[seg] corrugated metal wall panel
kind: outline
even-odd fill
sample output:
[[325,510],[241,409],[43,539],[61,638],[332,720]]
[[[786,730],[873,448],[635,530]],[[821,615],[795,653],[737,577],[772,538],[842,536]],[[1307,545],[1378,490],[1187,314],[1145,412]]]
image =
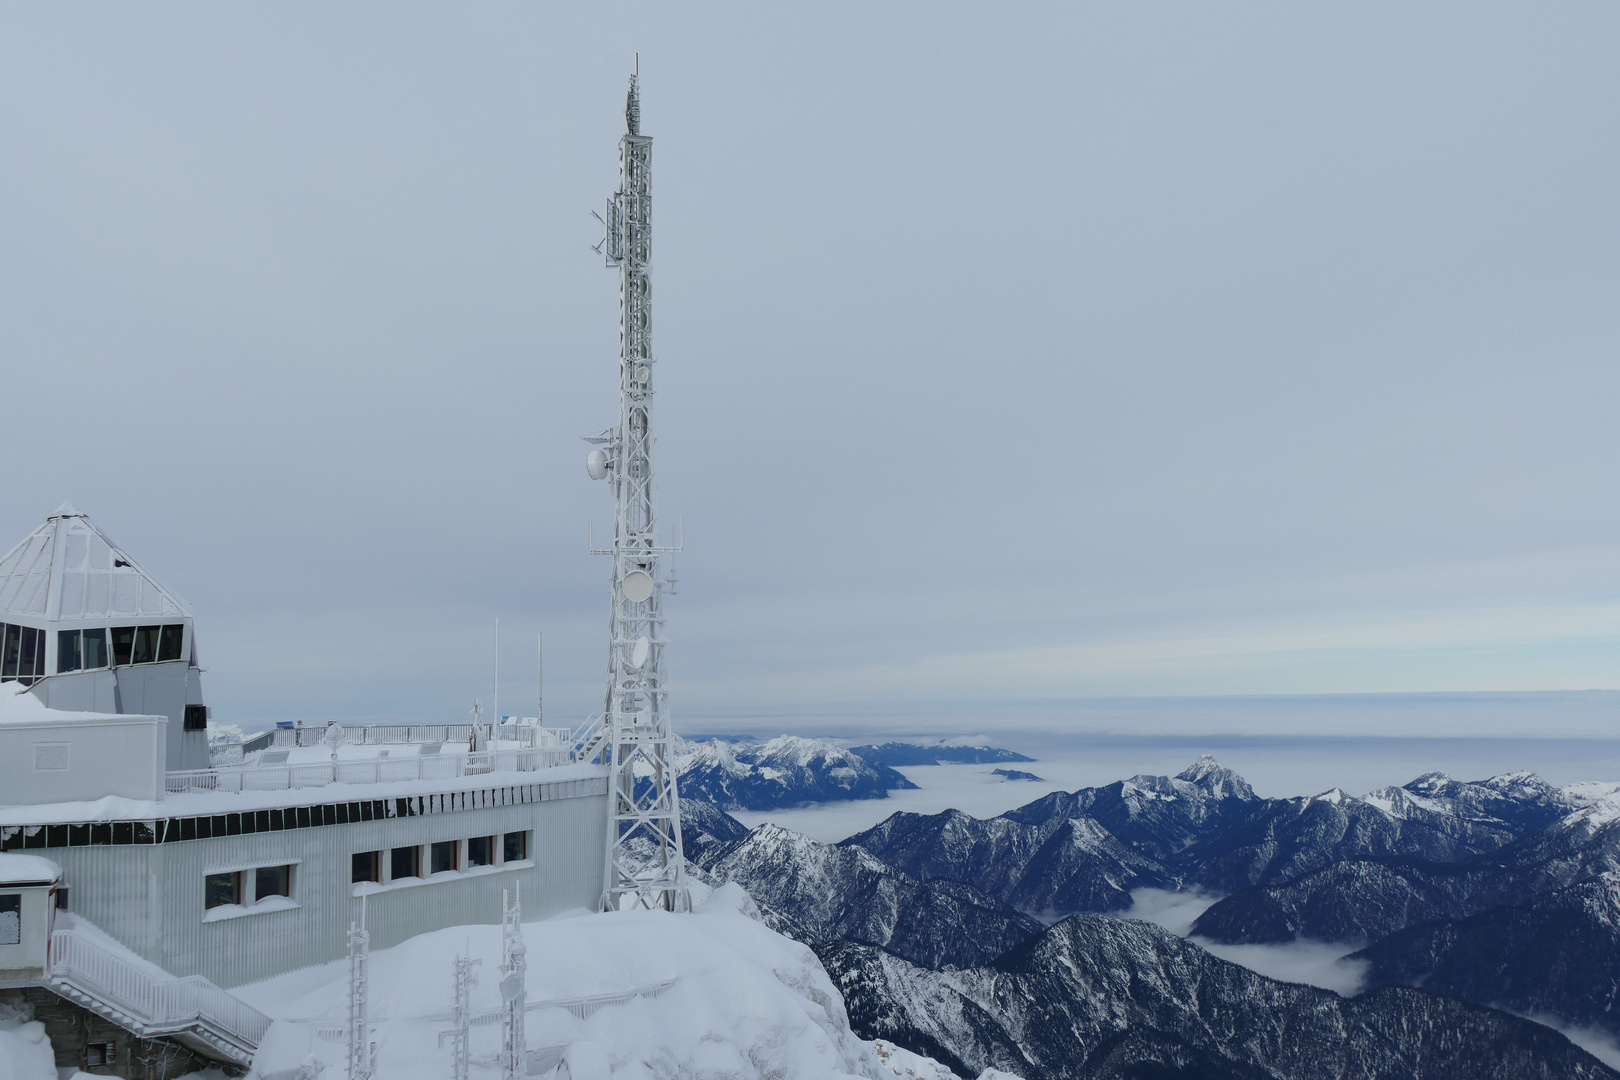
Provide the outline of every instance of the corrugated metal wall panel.
[[[415,935],[450,925],[499,922],[501,893],[521,882],[524,916],[528,921],[574,907],[594,908],[600,899],[606,823],[606,795],[594,794],[537,802],[296,830],[141,846],[105,846],[52,849],[49,856],[63,864],[73,909],[146,958],[177,975],[200,974],[227,988],[345,956],[348,925],[360,918],[361,900],[353,896],[350,874],[352,853],[531,830],[530,868],[481,872],[383,890],[367,898],[367,922],[374,948],[388,947]],[[300,907],[204,922],[204,879],[211,871],[278,862],[296,862],[292,897]]]

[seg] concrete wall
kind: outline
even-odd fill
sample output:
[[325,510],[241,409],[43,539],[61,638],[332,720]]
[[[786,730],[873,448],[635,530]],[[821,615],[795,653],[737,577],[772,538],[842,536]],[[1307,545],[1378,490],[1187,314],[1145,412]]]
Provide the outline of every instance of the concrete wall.
[[79,718],[67,716],[45,720],[0,723],[0,799],[11,806],[98,800],[109,795],[149,801],[163,797],[168,719],[162,716],[98,716]]
[[[372,946],[380,949],[427,931],[458,924],[500,922],[501,893],[521,883],[524,919],[531,920],[574,907],[594,908],[600,899],[606,830],[606,794],[588,794],[528,804],[498,806],[314,828],[148,845],[98,846],[50,849],[50,857],[62,865],[73,909],[141,955],[177,975],[200,974],[226,988],[345,956],[348,923],[359,920],[363,890]],[[351,884],[351,854],[416,845],[517,831],[531,832],[529,865],[451,874],[417,883],[370,889]],[[275,911],[276,903],[229,918],[206,919],[204,883],[207,874],[276,864],[293,864],[292,906]]]

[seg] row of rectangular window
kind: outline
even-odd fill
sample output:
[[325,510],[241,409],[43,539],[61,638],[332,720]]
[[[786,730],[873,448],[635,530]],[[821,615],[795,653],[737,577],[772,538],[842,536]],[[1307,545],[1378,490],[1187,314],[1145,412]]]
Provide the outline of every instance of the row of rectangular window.
[[[58,631],[57,673],[176,661],[183,657],[184,624],[169,624]],[[46,631],[32,627],[0,623],[0,681],[21,681],[29,685],[46,675]]]
[[58,631],[57,673],[104,668],[109,666],[108,634],[111,638],[111,666],[120,667],[143,664],[177,661],[183,657],[184,624],[115,627],[110,630],[100,629]]
[[[232,871],[207,875],[205,881],[205,908],[210,909],[226,905],[241,905],[255,902],[271,896],[291,897],[293,867],[289,865],[254,868],[246,871]],[[250,881],[252,885],[251,896],[244,891]]]
[[379,851],[353,853],[351,863],[351,883],[381,882],[385,854],[391,881],[494,865],[499,841],[502,863],[517,862],[528,858],[528,833],[519,831],[506,833],[498,838],[494,836],[473,837],[466,841],[464,865],[460,841],[443,841],[426,845],[427,859],[427,875],[423,874],[423,846],[400,847]]

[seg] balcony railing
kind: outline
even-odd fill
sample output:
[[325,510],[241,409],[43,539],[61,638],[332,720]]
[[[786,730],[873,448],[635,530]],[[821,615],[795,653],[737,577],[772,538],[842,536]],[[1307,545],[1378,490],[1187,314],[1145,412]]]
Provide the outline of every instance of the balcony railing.
[[229,767],[167,773],[166,788],[170,793],[268,791],[320,787],[335,783],[368,784],[447,779],[496,772],[531,772],[573,763],[571,744],[463,753],[443,753],[369,759]]

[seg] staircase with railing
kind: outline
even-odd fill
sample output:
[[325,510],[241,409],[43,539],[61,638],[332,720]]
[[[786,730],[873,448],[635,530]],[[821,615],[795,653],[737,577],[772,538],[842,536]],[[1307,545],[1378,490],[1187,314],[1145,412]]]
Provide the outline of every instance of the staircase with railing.
[[247,1066],[272,1020],[202,976],[162,977],[74,929],[53,930],[44,982],[52,991],[144,1038],[170,1038],[210,1058]]
[[580,727],[573,732],[571,743],[573,750],[573,761],[577,763],[591,762],[602,749],[608,737],[608,731],[605,721],[605,714],[595,714]]

